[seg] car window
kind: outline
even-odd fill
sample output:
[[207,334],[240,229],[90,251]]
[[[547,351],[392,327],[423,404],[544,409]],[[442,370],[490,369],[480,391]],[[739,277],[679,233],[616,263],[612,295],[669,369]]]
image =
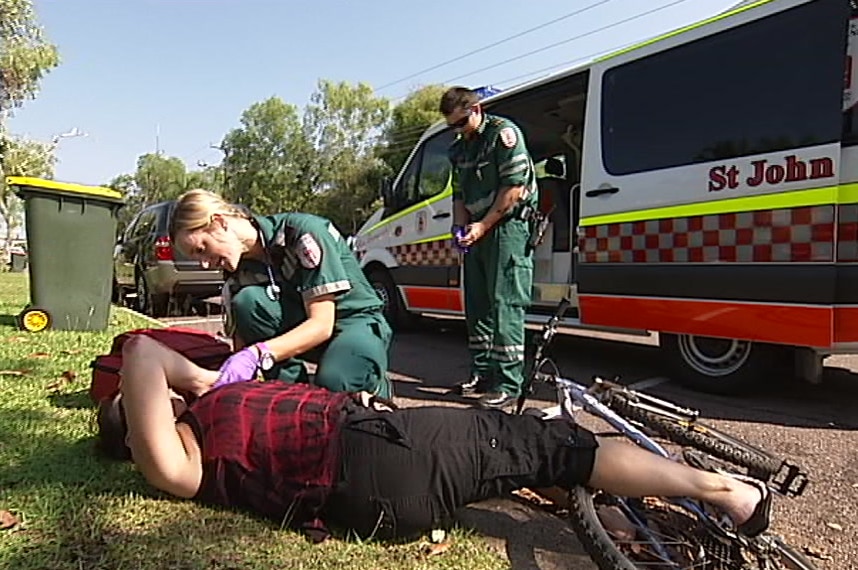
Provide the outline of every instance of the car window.
[[154,230],[156,219],[155,211],[151,209],[141,212],[140,218],[135,229],[134,234],[135,237],[141,237],[149,235]]
[[175,205],[175,202],[169,202],[162,205],[157,208],[157,232],[161,235],[167,235],[169,230],[168,226],[171,213]]
[[136,228],[139,221],[141,217],[142,213],[138,213],[129,223],[124,232],[123,237],[123,242],[129,241],[135,234]]

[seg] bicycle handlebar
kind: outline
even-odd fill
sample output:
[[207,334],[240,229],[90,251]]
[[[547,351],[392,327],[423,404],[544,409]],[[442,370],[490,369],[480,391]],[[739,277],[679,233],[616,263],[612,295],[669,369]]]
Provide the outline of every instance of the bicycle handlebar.
[[552,319],[553,320],[560,320],[571,305],[571,302],[566,297],[562,298]]

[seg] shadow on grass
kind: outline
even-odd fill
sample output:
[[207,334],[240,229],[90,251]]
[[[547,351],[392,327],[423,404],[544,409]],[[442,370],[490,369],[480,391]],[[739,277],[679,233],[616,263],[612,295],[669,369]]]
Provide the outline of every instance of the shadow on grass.
[[14,328],[18,328],[17,319],[17,315],[0,314],[0,326],[9,326]]
[[8,428],[0,432],[0,456],[6,460],[0,462],[0,488],[67,486],[75,487],[85,485],[97,492],[120,487],[124,491],[141,486],[132,484],[129,466],[99,458],[94,450],[95,437],[81,437],[77,434],[44,433],[43,426],[58,420],[42,410],[0,410],[0,423]]
[[48,400],[56,407],[70,409],[91,409],[95,411],[92,401],[90,399],[88,389],[82,389],[72,393],[54,393],[48,396]]
[[[146,506],[135,515],[127,515],[134,508],[115,500],[77,495],[73,499],[57,505],[50,526],[31,538],[28,545],[5,559],[6,567],[27,570],[46,568],[57,570],[105,570],[119,568],[193,570],[259,569],[290,566],[290,558],[309,562],[314,554],[303,552],[309,545],[279,543],[276,532],[254,521],[227,511],[207,510],[203,512],[188,507],[193,505],[176,502]],[[327,565],[320,568],[334,568]]]

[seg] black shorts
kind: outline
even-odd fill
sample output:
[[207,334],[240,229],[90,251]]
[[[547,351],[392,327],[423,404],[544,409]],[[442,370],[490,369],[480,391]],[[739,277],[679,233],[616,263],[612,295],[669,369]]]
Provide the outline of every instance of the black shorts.
[[342,448],[339,481],[326,506],[324,519],[333,526],[355,532],[362,538],[410,537],[434,528],[446,526],[457,509],[469,503],[501,495],[522,487],[547,487],[557,485],[567,488],[589,481],[597,445],[593,434],[563,420],[542,421],[532,416],[515,416],[500,411],[428,407],[381,413],[360,410],[352,412],[344,422],[341,437]]

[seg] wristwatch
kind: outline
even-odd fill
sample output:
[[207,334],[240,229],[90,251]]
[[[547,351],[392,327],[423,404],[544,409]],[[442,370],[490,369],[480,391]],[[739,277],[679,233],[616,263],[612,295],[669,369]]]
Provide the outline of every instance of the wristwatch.
[[274,367],[275,360],[274,356],[264,342],[260,342],[256,344],[256,346],[259,352],[260,362],[260,367],[262,371],[267,371]]

